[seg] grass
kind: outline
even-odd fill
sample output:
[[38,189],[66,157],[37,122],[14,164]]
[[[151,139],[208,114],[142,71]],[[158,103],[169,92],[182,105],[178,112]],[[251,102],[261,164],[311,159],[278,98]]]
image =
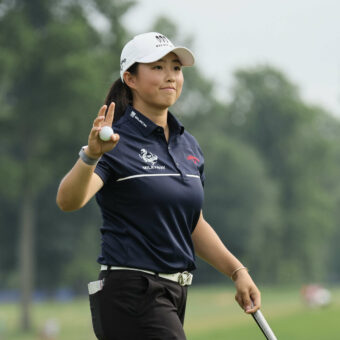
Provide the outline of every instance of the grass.
[[[278,289],[262,289],[262,311],[278,339],[301,340],[305,339],[312,340],[331,340],[339,338],[340,292],[339,288],[332,289],[333,303],[326,308],[318,309],[311,309],[306,307],[301,301],[299,289]],[[237,305],[233,303],[233,292],[220,288],[210,289],[199,289],[195,290],[191,293],[187,311],[188,315],[185,326],[189,340],[206,340],[210,339],[219,340],[224,340],[229,339],[233,340],[244,339],[250,340],[264,339],[263,335],[252,318],[241,311]]]
[[84,298],[69,303],[57,302],[47,302],[34,304],[32,311],[33,326],[34,330],[28,333],[23,333],[18,330],[19,318],[19,306],[14,304],[1,305],[0,310],[0,320],[5,326],[5,336],[0,335],[0,340],[35,340],[40,339],[39,332],[42,328],[45,322],[50,319],[57,319],[60,326],[60,332],[58,340],[94,340],[96,339],[93,334],[90,314],[88,300]]
[[[190,290],[186,315],[185,328],[188,340],[243,340],[251,340],[264,339],[263,335],[251,317],[242,312],[234,300],[234,293],[231,288],[215,287],[192,287]],[[321,309],[309,309],[300,300],[299,289],[277,288],[262,288],[262,311],[275,333],[279,339],[300,340],[306,339],[311,340],[331,340],[339,338],[340,288],[332,289],[332,303],[329,307]],[[34,322],[34,331],[24,334],[18,330],[19,318],[19,307],[14,304],[6,304],[0,305],[0,340],[35,340],[40,339],[38,333],[47,319],[57,319],[60,325],[60,334],[57,340],[95,340],[92,329],[90,312],[87,297],[70,303],[54,302],[36,303],[32,309],[32,315]]]

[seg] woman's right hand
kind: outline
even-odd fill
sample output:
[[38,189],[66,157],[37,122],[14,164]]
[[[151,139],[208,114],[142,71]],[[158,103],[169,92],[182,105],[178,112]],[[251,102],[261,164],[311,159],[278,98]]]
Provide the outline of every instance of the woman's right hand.
[[88,146],[85,150],[86,155],[91,158],[96,159],[100,158],[104,153],[109,151],[113,149],[117,144],[119,140],[120,136],[114,133],[108,141],[102,141],[99,136],[99,133],[102,127],[107,126],[112,127],[112,124],[114,116],[115,103],[111,102],[106,116],[105,118],[105,113],[108,105],[103,105],[100,109],[97,116],[93,122],[93,126],[89,135],[88,140]]

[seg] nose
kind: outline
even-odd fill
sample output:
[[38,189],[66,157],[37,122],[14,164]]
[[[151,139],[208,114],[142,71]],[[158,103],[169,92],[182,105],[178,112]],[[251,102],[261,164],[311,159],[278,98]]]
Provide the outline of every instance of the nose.
[[166,70],[166,81],[169,82],[175,82],[176,77],[176,73],[175,72],[171,67],[167,67]]

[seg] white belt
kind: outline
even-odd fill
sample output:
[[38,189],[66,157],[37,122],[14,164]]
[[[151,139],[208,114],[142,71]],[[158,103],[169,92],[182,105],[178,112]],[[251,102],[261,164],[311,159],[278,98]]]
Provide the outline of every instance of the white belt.
[[179,283],[182,286],[187,286],[192,284],[192,281],[193,275],[187,271],[172,274],[156,273],[151,271],[135,268],[127,267],[109,266],[105,265],[101,265],[101,270],[108,270],[108,268],[111,270],[127,270],[138,271],[153,275],[156,275],[162,278],[175,282]]

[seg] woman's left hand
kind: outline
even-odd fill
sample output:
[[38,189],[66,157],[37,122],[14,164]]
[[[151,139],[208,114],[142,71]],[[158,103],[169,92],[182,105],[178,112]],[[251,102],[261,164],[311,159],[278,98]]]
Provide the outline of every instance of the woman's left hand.
[[247,270],[241,270],[236,273],[234,281],[237,292],[235,296],[235,299],[239,304],[244,311],[249,314],[255,313],[260,308],[261,304],[261,294],[259,290],[253,281]]

